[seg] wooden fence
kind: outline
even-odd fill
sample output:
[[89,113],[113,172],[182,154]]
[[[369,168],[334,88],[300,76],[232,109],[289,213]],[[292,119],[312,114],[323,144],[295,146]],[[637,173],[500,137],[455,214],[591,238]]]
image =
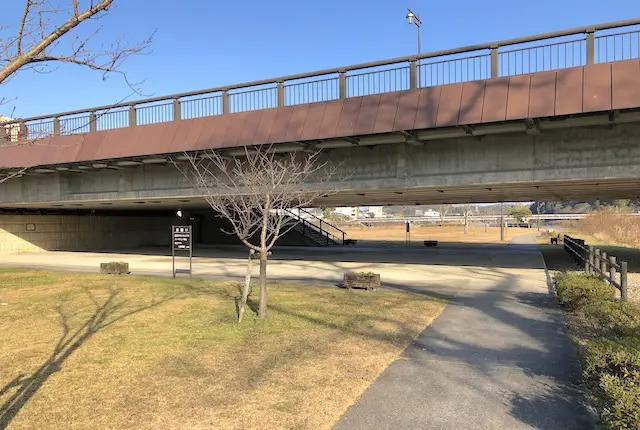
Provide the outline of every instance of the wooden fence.
[[628,301],[627,277],[628,265],[626,261],[622,261],[618,262],[616,256],[609,256],[604,252],[599,249],[585,244],[584,240],[579,239],[564,235],[564,248],[581,267],[584,267],[585,273],[592,276],[597,275],[609,282],[609,284],[619,290],[623,301]]

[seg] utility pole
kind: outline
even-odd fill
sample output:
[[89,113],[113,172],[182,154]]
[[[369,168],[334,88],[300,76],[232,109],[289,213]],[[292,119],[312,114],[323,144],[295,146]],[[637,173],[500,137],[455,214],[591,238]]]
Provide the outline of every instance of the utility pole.
[[[421,27],[422,23],[419,16],[415,14],[409,9],[407,9],[408,12],[406,16],[409,25],[414,24],[417,28],[417,43],[418,55],[422,54],[421,53]],[[417,62],[417,85],[420,89],[420,59]]]
[[464,217],[465,215],[464,224],[464,234],[467,235],[468,235],[468,217],[469,213],[470,205],[465,205],[465,210]]
[[500,240],[503,241],[505,240],[504,221],[504,215],[503,206],[503,202],[501,202],[500,205]]

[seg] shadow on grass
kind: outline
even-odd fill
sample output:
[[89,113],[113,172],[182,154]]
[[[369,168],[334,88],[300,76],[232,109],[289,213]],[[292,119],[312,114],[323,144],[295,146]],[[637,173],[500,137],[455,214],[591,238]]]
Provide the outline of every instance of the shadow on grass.
[[150,304],[139,307],[126,309],[127,300],[118,300],[119,291],[110,288],[108,297],[103,301],[99,301],[89,289],[85,289],[94,307],[93,313],[79,327],[74,329],[70,327],[68,315],[62,310],[62,306],[58,306],[58,311],[62,333],[49,357],[30,375],[20,374],[0,389],[0,398],[13,390],[16,391],[0,404],[0,429],[5,429],[20,411],[47,381],[55,373],[61,371],[64,363],[69,357],[97,333],[105,328],[130,316],[157,306],[171,299],[167,298],[159,301],[153,300]]

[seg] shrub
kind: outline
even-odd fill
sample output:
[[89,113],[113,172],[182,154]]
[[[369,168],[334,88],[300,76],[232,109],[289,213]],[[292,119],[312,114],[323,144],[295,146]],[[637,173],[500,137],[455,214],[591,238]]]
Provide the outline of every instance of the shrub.
[[585,316],[594,326],[598,330],[604,335],[608,334],[614,336],[627,336],[640,332],[640,306],[630,302],[624,302],[617,300],[590,300],[584,306],[583,311]]
[[596,395],[600,404],[601,414],[606,427],[612,429],[640,429],[640,337],[636,332],[634,336],[628,336],[611,339],[599,338],[588,343],[585,350],[584,368],[586,377],[596,389]]
[[570,273],[571,274],[561,274],[556,276],[556,285],[558,297],[560,304],[571,310],[579,309],[592,301],[610,300],[615,297],[613,288],[604,281],[597,277],[591,277],[583,275]]

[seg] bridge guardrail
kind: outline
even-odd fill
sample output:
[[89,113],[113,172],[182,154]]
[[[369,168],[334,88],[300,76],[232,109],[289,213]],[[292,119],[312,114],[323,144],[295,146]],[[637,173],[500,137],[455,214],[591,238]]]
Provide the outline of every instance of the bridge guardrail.
[[[19,123],[25,139],[35,139],[53,135],[67,135],[203,117],[339,99],[404,90],[560,69],[598,63],[640,58],[640,19],[628,20],[508,40],[312,72],[147,99],[143,100],[15,120],[4,124]],[[622,27],[625,31],[613,32]]]

